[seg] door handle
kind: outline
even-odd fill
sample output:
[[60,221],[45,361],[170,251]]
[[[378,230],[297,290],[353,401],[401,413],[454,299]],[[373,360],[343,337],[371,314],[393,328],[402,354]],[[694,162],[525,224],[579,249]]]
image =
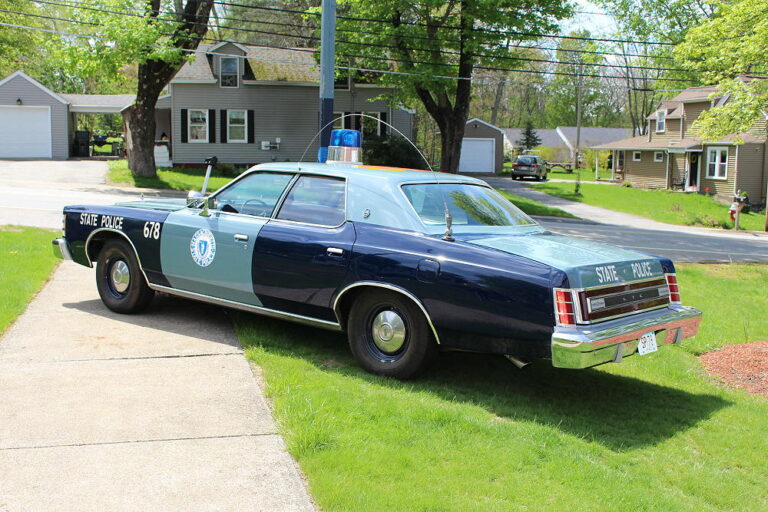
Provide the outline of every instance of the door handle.
[[344,251],[340,248],[331,247],[327,248],[328,255],[329,254],[336,255],[342,255]]
[[235,234],[234,237],[235,240],[244,242],[248,241],[248,235],[242,234]]

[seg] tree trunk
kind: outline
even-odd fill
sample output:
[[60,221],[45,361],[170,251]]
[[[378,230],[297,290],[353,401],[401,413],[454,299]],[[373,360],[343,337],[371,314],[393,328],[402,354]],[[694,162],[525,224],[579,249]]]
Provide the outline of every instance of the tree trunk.
[[[160,94],[179,69],[185,64],[186,58],[174,61],[149,60],[140,64],[138,68],[138,81],[136,101],[124,114],[128,141],[127,147],[129,168],[135,175],[143,177],[156,177],[156,170],[154,157],[155,121],[155,107]],[[171,45],[182,50],[196,50],[207,29],[209,13],[213,5],[213,0],[187,0],[181,9],[182,0],[177,0],[175,4],[179,23],[171,38]],[[150,18],[157,17],[160,11],[160,0],[149,0],[147,13]]]

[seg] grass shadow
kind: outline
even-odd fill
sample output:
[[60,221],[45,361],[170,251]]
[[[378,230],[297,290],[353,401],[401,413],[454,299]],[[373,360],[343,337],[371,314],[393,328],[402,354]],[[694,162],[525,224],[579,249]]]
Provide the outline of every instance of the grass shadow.
[[429,393],[449,402],[463,402],[481,407],[503,420],[528,421],[550,426],[586,440],[596,442],[615,451],[626,451],[656,444],[693,427],[730,403],[717,396],[691,393],[631,378],[613,375],[594,370],[571,371],[552,368],[547,361],[537,362],[522,370],[517,369],[501,356],[453,352],[443,353],[435,366],[419,379],[405,383],[368,374],[357,367],[350,354],[343,335],[241,313],[235,316],[236,330],[244,349],[255,345],[271,354],[300,359],[325,372],[356,378],[371,384],[395,389]]

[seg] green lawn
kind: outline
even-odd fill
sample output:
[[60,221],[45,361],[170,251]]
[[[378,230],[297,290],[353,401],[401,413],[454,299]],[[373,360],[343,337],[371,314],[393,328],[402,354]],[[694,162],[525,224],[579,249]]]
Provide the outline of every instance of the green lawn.
[[[734,224],[729,220],[728,207],[703,194],[673,192],[664,190],[655,190],[591,184],[582,184],[580,195],[574,195],[574,185],[567,183],[544,183],[533,185],[534,189],[559,197],[609,209],[638,215],[662,222],[673,224],[711,227],[732,228]],[[763,230],[766,216],[761,213],[742,214],[740,225],[741,229],[750,230]]]
[[[167,169],[158,169],[156,178],[145,178],[134,176],[128,168],[126,160],[108,161],[109,170],[108,175],[108,181],[115,184],[128,185],[147,188],[170,189],[183,191],[200,190],[204,181],[205,169],[181,169],[177,168]],[[208,191],[212,192],[219,189],[233,179],[213,172],[209,182]]]
[[48,278],[57,260],[53,255],[51,242],[56,235],[54,231],[35,228],[26,228],[10,226],[0,226],[0,288],[2,295],[0,302],[0,336],[24,310],[30,300]]
[[548,216],[574,218],[576,217],[564,211],[557,208],[550,207],[538,202],[521,196],[497,189],[497,191],[508,199],[525,213],[531,215]]
[[720,266],[682,265],[679,274],[684,302],[700,307],[706,314],[700,336],[679,346],[670,346],[648,356],[633,356],[622,363],[584,371],[557,370],[540,361],[520,371],[501,357],[463,353],[442,353],[438,365],[419,380],[405,383],[366,374],[354,365],[342,335],[240,313],[235,316],[236,330],[248,358],[262,367],[267,389],[291,454],[297,458],[321,509],[328,511],[620,511],[765,511],[768,507],[765,477],[768,471],[768,400],[721,386],[704,373],[695,354],[728,343],[765,339],[768,332],[768,267],[742,265]]

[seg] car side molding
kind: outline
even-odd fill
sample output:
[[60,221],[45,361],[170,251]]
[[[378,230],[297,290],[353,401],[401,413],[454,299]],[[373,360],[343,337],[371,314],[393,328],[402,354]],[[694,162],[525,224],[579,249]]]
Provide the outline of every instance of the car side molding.
[[405,296],[418,306],[422,312],[429,326],[438,345],[441,343],[438,334],[430,316],[422,302],[413,294],[407,290],[401,287],[387,283],[375,281],[360,281],[351,284],[343,288],[336,296],[333,302],[333,310],[338,320],[340,325],[343,324],[338,307],[343,296],[352,289],[362,287],[376,287],[385,289],[399,293]]

